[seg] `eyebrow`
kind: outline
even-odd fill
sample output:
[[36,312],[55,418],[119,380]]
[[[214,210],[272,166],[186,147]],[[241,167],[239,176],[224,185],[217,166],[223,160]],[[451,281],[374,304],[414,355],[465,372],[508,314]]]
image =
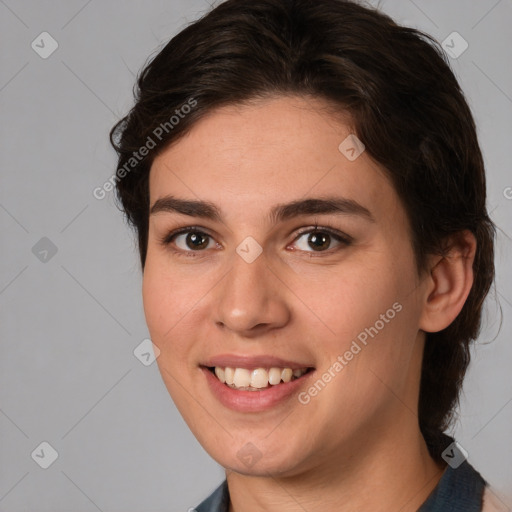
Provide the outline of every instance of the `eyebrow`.
[[[370,211],[364,206],[352,199],[340,197],[328,197],[326,198],[312,198],[302,199],[274,206],[270,211],[269,218],[271,222],[276,223],[300,216],[316,214],[325,215],[329,214],[358,216],[375,223],[375,219]],[[160,212],[175,213],[222,222],[222,215],[220,209],[214,204],[208,201],[188,200],[181,199],[171,196],[166,196],[156,200],[150,210],[150,216]]]

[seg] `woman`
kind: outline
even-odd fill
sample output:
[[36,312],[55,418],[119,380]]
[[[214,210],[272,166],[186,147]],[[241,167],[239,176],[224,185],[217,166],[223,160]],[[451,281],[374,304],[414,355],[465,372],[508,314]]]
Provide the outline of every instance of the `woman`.
[[469,360],[469,346],[479,333],[482,303],[494,279],[494,226],[486,210],[485,173],[472,115],[457,82],[437,44],[426,35],[398,25],[382,13],[346,0],[227,0],[174,37],[140,74],[135,107],[112,130],[111,138],[120,158],[115,182],[121,205],[137,232],[143,273],[143,296],[146,318],[162,377],[180,413],[206,451],[226,469],[226,481],[196,510],[240,512],[301,510],[474,511],[497,509],[486,482],[466,459],[465,450],[446,434]]

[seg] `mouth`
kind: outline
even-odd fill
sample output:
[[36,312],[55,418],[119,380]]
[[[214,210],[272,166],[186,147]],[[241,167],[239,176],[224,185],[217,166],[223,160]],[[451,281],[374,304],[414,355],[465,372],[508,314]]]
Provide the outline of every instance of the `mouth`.
[[253,368],[222,366],[206,366],[205,368],[216,377],[219,382],[234,390],[243,391],[259,392],[280,386],[302,378],[302,377],[315,369],[312,367],[293,368],[287,367],[259,367]]
[[219,403],[232,410],[244,413],[261,413],[272,410],[278,407],[288,407],[297,402],[292,398],[304,388],[316,373],[315,367],[302,360],[302,362],[277,357],[273,355],[265,355],[229,354],[217,355],[201,362],[199,366],[206,380],[207,386],[211,394]]

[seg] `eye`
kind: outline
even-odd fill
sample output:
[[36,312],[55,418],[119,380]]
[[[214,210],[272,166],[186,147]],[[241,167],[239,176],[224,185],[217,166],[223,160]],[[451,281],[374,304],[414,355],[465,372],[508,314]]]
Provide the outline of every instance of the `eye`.
[[213,238],[206,233],[197,229],[189,227],[174,231],[166,236],[162,241],[165,246],[173,244],[177,247],[178,251],[185,252],[199,252],[207,249],[212,248]]
[[299,250],[307,252],[319,252],[326,252],[332,248],[334,242],[334,250],[338,249],[342,246],[348,246],[351,242],[351,237],[331,229],[314,227],[314,229],[310,229],[301,233],[295,240],[294,244]]
[[[294,241],[292,247],[304,252],[333,252],[351,244],[352,238],[332,228],[324,227],[319,228],[316,224],[315,226],[301,232]],[[194,256],[194,253],[199,253],[209,249],[222,247],[216,243],[212,236],[198,228],[189,226],[174,231],[165,236],[160,242],[165,246],[170,246],[175,253],[179,255]]]

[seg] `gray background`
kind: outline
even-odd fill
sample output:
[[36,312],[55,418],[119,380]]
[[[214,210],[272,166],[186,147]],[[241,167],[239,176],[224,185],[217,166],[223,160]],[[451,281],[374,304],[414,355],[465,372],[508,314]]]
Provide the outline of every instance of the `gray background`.
[[[100,1],[96,0],[0,0],[1,60],[0,64],[1,154],[0,222],[2,230],[0,282],[1,346],[0,375],[0,511],[50,511],[184,511],[200,502],[223,478],[223,470],[203,451],[179,416],[161,380],[156,364],[144,366],[132,352],[148,335],[143,316],[140,292],[141,280],[134,241],[110,195],[100,202],[91,193],[115,172],[115,156],[107,140],[108,129],[131,107],[134,75],[159,46],[210,6],[203,0]],[[455,30],[470,44],[466,52],[451,61],[476,116],[488,171],[490,212],[500,228],[496,256],[498,285],[487,303],[483,329],[467,379],[461,412],[455,431],[470,460],[501,493],[512,497],[512,379],[509,367],[512,360],[512,266],[512,179],[509,155],[512,130],[511,0],[447,1],[381,0],[381,8],[401,22],[423,29],[441,41]],[[30,455],[45,440],[58,452],[58,459],[47,469],[42,469]],[[48,31],[60,47],[45,60],[30,45],[42,31]],[[48,244],[42,237],[50,239],[58,251],[43,253]]]

